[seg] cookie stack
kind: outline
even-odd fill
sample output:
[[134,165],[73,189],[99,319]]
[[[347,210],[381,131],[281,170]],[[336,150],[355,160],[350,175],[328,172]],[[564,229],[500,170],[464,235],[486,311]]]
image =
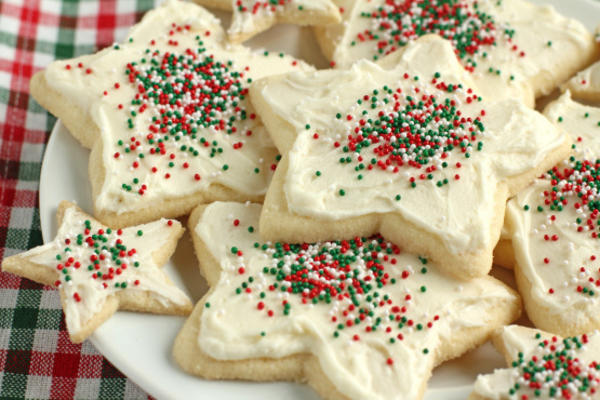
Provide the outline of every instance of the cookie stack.
[[[118,309],[190,315],[174,343],[173,356],[184,371],[209,379],[281,380],[306,382],[326,399],[422,399],[432,368],[492,339],[512,367],[479,377],[474,387],[473,399],[593,398],[600,389],[599,325],[600,255],[596,242],[600,229],[600,161],[600,109],[570,99],[599,100],[600,67],[591,64],[600,53],[595,37],[578,22],[522,0],[280,0],[198,0],[204,5],[233,10],[233,23],[226,34],[215,17],[199,5],[171,0],[149,13],[130,32],[126,41],[89,56],[55,62],[33,77],[30,90],[38,101],[61,119],[82,145],[91,149],[89,168],[95,219],[68,202],[58,206],[59,231],[55,241],[3,261],[3,269],[59,288],[72,341],[81,341]],[[315,25],[316,38],[333,68],[321,71],[286,54],[252,50],[239,43],[278,22]],[[159,269],[172,254],[183,229],[176,218],[187,217],[201,273],[211,288],[195,306]],[[519,293],[489,275],[493,263],[514,269]],[[560,87],[565,92],[541,114],[533,109],[536,100]],[[522,305],[538,331],[510,324],[521,315]]]

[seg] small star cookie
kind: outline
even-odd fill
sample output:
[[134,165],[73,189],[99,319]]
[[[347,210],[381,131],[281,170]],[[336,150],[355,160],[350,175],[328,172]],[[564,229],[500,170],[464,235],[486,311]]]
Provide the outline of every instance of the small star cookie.
[[[532,108],[536,97],[547,94],[577,71],[592,62],[598,55],[598,49],[594,44],[593,37],[580,22],[562,16],[549,6],[538,6],[522,0],[375,0],[368,1],[352,0],[337,0],[338,7],[343,8],[343,24],[317,28],[317,37],[326,56],[339,67],[346,68],[359,59],[376,60],[427,34],[437,34],[449,40],[462,64],[470,72],[483,96],[496,99],[519,98]],[[430,54],[428,58],[435,58],[436,54]]]
[[118,309],[177,315],[188,315],[193,306],[186,294],[172,284],[160,267],[170,258],[184,230],[177,220],[161,220],[143,225],[120,229],[112,229],[96,221],[72,203],[62,202],[58,208],[57,216],[59,228],[56,238],[52,241],[23,253],[5,258],[2,262],[2,270],[48,285],[53,285],[59,289],[67,327],[71,340],[76,343],[82,342]]
[[503,328],[494,340],[494,344],[505,357],[509,368],[499,369],[490,374],[478,376],[469,400],[532,400],[569,399],[573,400],[598,399],[600,391],[600,333],[597,331],[573,337],[562,338],[545,332],[520,326],[512,325]]
[[401,252],[399,248],[377,235],[367,238],[300,244],[261,241],[258,226],[261,205],[217,202],[197,208],[191,215],[189,224],[201,270],[211,288],[198,304],[176,339],[173,352],[176,362],[188,373],[212,379],[282,380],[307,382],[325,399],[421,399],[433,368],[445,360],[456,357],[484,342],[494,330],[518,317],[520,308],[518,295],[494,278],[487,276],[464,282],[441,274],[438,268],[425,258]]
[[277,23],[288,23],[302,25],[327,25],[341,23],[340,13],[333,0],[194,0],[195,2],[208,7],[213,7],[233,12],[232,22],[228,30],[229,40],[234,43],[240,43],[265,30]]
[[277,152],[248,99],[247,90],[253,79],[298,69],[313,70],[309,66],[281,53],[257,52],[238,45],[229,45],[217,19],[201,7],[188,2],[168,1],[148,14],[130,32],[128,40],[92,55],[53,63],[34,77],[31,88],[35,97],[65,122],[74,135],[85,145],[92,147],[89,166],[95,217],[112,226],[125,226],[153,220],[159,217],[177,217],[190,212],[196,205],[220,199],[262,201],[278,159]]
[[380,232],[385,238],[402,246],[405,250],[430,257],[447,272],[464,279],[487,274],[492,265],[492,252],[500,234],[506,201],[539,174],[566,157],[570,150],[570,138],[541,115],[515,100],[487,101],[476,93],[469,73],[460,66],[449,43],[435,36],[427,36],[407,45],[403,51],[392,53],[377,64],[362,59],[349,69],[280,75],[255,82],[250,89],[251,99],[283,157],[267,194],[261,220],[261,232],[265,240],[304,241],[308,242]]
[[546,172],[530,186],[522,191],[507,204],[506,227],[514,255],[516,280],[530,319],[538,328],[561,335],[576,335],[600,328],[600,273],[599,235],[600,231],[600,108],[589,107],[573,102],[568,91],[560,99],[549,105],[545,111],[547,118],[569,133],[574,139],[575,154]]

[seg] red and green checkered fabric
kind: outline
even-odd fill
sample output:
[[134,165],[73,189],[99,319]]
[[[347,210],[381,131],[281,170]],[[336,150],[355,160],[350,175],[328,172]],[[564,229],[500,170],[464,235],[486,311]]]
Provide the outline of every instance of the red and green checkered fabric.
[[[68,58],[94,52],[124,37],[128,29],[149,9],[154,7],[155,0],[0,0],[0,259],[42,244],[38,203],[38,193],[42,155],[55,119],[29,96],[29,81],[32,75],[56,59]],[[2,272],[0,276],[0,398],[79,399],[148,398],[147,394],[117,370],[87,342],[75,346],[68,339],[58,293],[51,288]]]

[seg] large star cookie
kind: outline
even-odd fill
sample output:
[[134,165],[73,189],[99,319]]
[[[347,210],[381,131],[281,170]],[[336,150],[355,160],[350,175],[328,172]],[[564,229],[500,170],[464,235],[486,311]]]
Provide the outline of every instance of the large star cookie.
[[495,337],[494,342],[506,359],[509,368],[496,370],[491,374],[479,376],[469,400],[533,400],[568,399],[573,400],[598,399],[600,394],[600,333],[596,331],[579,336],[563,338],[537,330],[514,325],[506,327]]
[[[351,0],[336,0],[342,10],[343,24],[317,28],[317,36],[325,54],[340,67],[346,68],[359,59],[377,59],[404,46],[417,38],[430,33],[438,34],[452,42],[456,54],[465,68],[471,72],[484,97],[497,98],[521,98],[526,104],[533,106],[535,97],[548,93],[578,70],[590,63],[598,54],[591,35],[579,21],[562,17],[552,7],[534,5],[522,0],[373,0],[369,1]],[[434,52],[428,57],[436,58]]]
[[398,247],[377,236],[311,244],[263,243],[257,231],[261,205],[218,202],[196,209],[190,218],[190,226],[202,272],[212,289],[198,304],[175,341],[174,354],[176,360],[187,372],[212,379],[284,380],[308,382],[325,399],[421,399],[434,366],[484,342],[494,329],[515,319],[520,311],[518,295],[491,276],[478,278],[466,283],[440,274],[437,267],[422,257],[401,253]]
[[197,3],[207,6],[233,11],[233,17],[228,32],[229,40],[234,43],[242,42],[278,23],[289,23],[303,25],[327,25],[341,23],[341,17],[338,9],[333,0],[203,0],[193,0]]
[[516,279],[530,318],[538,328],[561,335],[574,335],[600,328],[600,275],[599,226],[600,210],[600,109],[574,103],[567,92],[557,101],[549,105],[545,113],[547,117],[570,133],[575,140],[576,154],[548,171],[508,203],[506,223],[514,254]]
[[[584,70],[579,72],[566,83],[562,88],[570,90],[573,96],[580,99],[591,101],[600,101],[600,61],[599,61]],[[597,44],[600,48],[600,26],[596,30],[596,36],[595,36]]]
[[101,224],[83,212],[74,204],[63,202],[59,205],[57,215],[59,229],[56,237],[53,241],[20,254],[6,258],[2,261],[2,270],[48,285],[54,285],[59,289],[67,327],[71,340],[76,343],[83,341],[118,309],[166,314],[186,315],[192,310],[192,304],[186,295],[171,283],[169,279],[160,268],[170,257],[174,251],[178,240],[183,233],[183,229],[178,221],[164,219],[143,225],[120,229],[111,229]]
[[251,98],[280,151],[284,155],[268,191],[261,220],[261,233],[266,240],[313,241],[381,232],[383,236],[407,250],[430,257],[451,274],[465,278],[484,275],[491,269],[492,252],[500,234],[506,200],[540,173],[566,157],[569,151],[570,139],[541,115],[515,100],[486,102],[473,90],[469,74],[458,63],[448,42],[430,35],[408,45],[403,52],[392,53],[378,64],[363,59],[347,71],[334,70],[283,75],[255,82],[250,90]]
[[[90,167],[95,215],[102,221],[114,226],[124,226],[153,220],[160,216],[173,217],[187,214],[195,205],[219,199],[262,200],[278,158],[276,151],[247,98],[248,86],[253,79],[297,69],[307,70],[312,68],[280,53],[254,52],[246,47],[227,45],[219,21],[201,7],[190,3],[170,1],[150,12],[131,30],[128,41],[93,55],[53,63],[34,78],[31,89],[38,100],[58,115],[84,144],[93,147],[90,159]],[[84,135],[88,128],[91,138]]]

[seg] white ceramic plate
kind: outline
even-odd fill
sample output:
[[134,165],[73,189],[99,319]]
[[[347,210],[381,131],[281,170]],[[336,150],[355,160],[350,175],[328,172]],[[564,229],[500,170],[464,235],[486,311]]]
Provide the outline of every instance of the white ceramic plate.
[[[98,350],[119,369],[149,393],[160,399],[217,398],[222,400],[237,399],[279,399],[314,400],[319,398],[308,386],[282,382],[278,383],[260,383],[207,381],[185,374],[174,362],[171,356],[171,348],[173,341],[184,321],[183,317],[159,316],[126,312],[118,312],[91,336],[91,340]],[[40,214],[43,239],[45,243],[55,236],[57,229],[55,218],[56,206],[63,200],[73,200],[89,213],[92,209],[91,193],[87,170],[89,152],[78,144],[59,121],[55,126],[50,137],[42,165],[40,188]],[[490,344],[486,345],[436,369],[429,384],[425,399],[461,400],[466,398],[478,373],[487,373],[504,366],[503,360]],[[278,26],[250,41],[250,45],[279,51],[283,50],[302,58],[322,68],[327,65],[308,29],[291,26]],[[186,233],[180,242],[174,256],[165,269],[174,282],[197,301],[207,289],[205,281],[200,277],[190,238]],[[589,0],[536,0],[532,2],[553,4],[562,13],[579,19],[591,30],[600,22],[600,3]],[[227,27],[227,15],[217,13]],[[504,276],[505,280],[510,280],[510,276]]]

